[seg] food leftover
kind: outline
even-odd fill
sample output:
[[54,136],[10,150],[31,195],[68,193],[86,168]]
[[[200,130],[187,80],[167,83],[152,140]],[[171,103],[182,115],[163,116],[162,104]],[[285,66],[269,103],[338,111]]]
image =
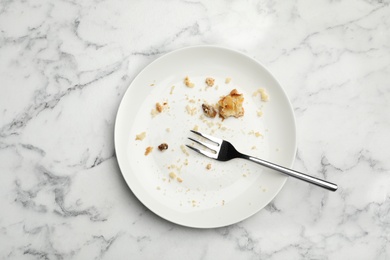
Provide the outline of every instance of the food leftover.
[[215,118],[216,114],[217,116],[217,111],[213,106],[205,104],[202,104],[202,108],[205,115],[210,118]]
[[242,105],[244,100],[243,94],[239,94],[237,90],[233,89],[228,95],[221,98],[218,103],[219,110],[219,114],[221,118],[225,119],[232,116],[237,118],[243,116],[244,114],[244,109]]

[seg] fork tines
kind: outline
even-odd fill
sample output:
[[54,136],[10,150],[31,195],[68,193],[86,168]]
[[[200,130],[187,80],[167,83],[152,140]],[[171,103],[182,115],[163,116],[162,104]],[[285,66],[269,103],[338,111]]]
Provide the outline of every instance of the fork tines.
[[194,130],[189,130],[192,132],[204,138],[217,144],[221,144],[222,142],[222,140],[218,138],[205,134],[198,132]]
[[218,156],[218,152],[221,141],[217,138],[192,130],[190,131],[192,132],[216,144],[217,145],[214,145],[204,142],[188,137],[188,139],[194,142],[207,148],[213,152],[210,152],[205,150],[201,150],[189,145],[185,145],[189,148],[201,154],[211,158],[216,159]]

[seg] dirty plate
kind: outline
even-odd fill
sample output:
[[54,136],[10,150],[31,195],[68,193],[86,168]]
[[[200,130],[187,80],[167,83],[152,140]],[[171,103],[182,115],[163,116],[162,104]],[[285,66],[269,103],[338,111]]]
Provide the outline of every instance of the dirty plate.
[[[177,50],[160,57],[145,68],[131,83],[122,100],[117,115],[115,127],[115,149],[120,168],[126,182],[138,199],[154,213],[169,221],[185,226],[199,228],[211,228],[225,226],[244,220],[262,209],[276,196],[283,186],[287,177],[255,164],[238,159],[227,162],[220,162],[209,159],[187,149],[184,145],[192,143],[186,137],[193,136],[189,130],[194,129],[231,141],[239,151],[288,167],[292,166],[296,151],[295,123],[292,108],[286,95],[279,83],[259,62],[241,53],[229,49],[212,46],[197,46]],[[223,121],[218,117],[211,119],[204,116],[201,107],[203,103],[216,104],[221,96],[227,95],[233,88],[244,95],[245,116],[238,118],[229,118]],[[262,101],[258,92],[258,88],[264,88],[269,97],[269,101]],[[213,87],[207,86],[204,80],[209,77],[215,80]],[[194,86],[190,88],[184,84],[184,79],[187,75]],[[165,142],[169,148],[161,152],[157,146]],[[156,111],[157,102],[163,107],[161,112]],[[151,152],[145,155],[148,146]]]

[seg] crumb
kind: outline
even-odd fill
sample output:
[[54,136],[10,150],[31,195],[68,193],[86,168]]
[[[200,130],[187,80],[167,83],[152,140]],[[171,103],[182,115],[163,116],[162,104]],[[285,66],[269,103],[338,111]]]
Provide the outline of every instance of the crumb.
[[254,150],[256,149],[256,146],[252,146],[251,149]]
[[176,178],[179,183],[182,183],[184,181],[179,177]]
[[197,102],[193,99],[190,99],[189,102],[191,103],[195,103]]
[[263,113],[262,111],[257,111],[257,116],[260,117],[264,114]]
[[153,148],[153,147],[150,146],[146,148],[144,155],[146,156],[150,154],[152,152]]
[[210,118],[215,118],[216,114],[217,116],[217,112],[216,110],[213,106],[205,104],[202,104],[202,108],[205,115]]
[[157,190],[161,190],[161,189],[158,185],[156,188]]
[[170,132],[170,128],[166,128],[166,132]]
[[169,175],[170,178],[172,179],[176,178],[176,174],[174,172],[170,172]]
[[145,138],[146,134],[146,132],[143,132],[137,135],[136,136],[135,140],[143,140]]
[[199,129],[198,125],[195,125],[193,129],[194,131],[198,131]]
[[215,79],[214,79],[210,77],[208,77],[207,79],[206,77],[205,84],[206,82],[207,86],[211,86],[210,87],[214,85]]
[[229,77],[228,76],[225,80],[225,83],[228,84],[231,82],[231,78]]
[[244,114],[244,109],[242,106],[244,99],[243,95],[238,93],[237,89],[233,89],[230,93],[230,94],[221,98],[218,103],[219,109],[219,114],[221,118],[225,119],[229,117],[233,116],[237,118],[243,116]]
[[269,99],[269,97],[265,90],[266,89],[260,88],[259,91],[260,91],[261,99],[262,101],[267,102]]
[[196,114],[197,110],[196,107],[191,107],[188,105],[187,104],[186,109],[187,113],[192,116]]
[[254,133],[256,137],[259,137],[263,135],[258,132],[256,132]]
[[157,102],[156,104],[156,108],[157,112],[161,113],[163,110],[163,108],[161,104]]
[[190,88],[193,88],[194,87],[194,83],[191,82],[188,76],[186,76],[184,80],[185,85]]
[[151,112],[152,117],[156,116],[159,112],[154,108],[153,108]]
[[174,84],[171,88],[170,93],[170,95],[172,95],[175,88]]
[[214,124],[213,122],[207,122],[208,127],[211,128],[215,125]]
[[163,151],[168,149],[168,144],[164,143],[163,143],[159,145],[158,148],[160,151]]
[[186,157],[184,164],[185,165],[187,166],[188,164],[189,163],[187,158]]
[[261,94],[260,95],[261,100],[265,102],[269,101],[269,95],[267,94],[265,89],[264,88],[259,88],[255,93],[254,91],[253,96],[257,96],[257,94]]
[[206,165],[206,169],[209,170],[211,169],[211,164],[210,163]]
[[184,145],[181,145],[180,147],[183,153],[187,155],[188,157],[189,155],[189,154],[186,149]]
[[226,205],[225,204],[225,200],[222,200],[222,206]]
[[151,112],[152,117],[153,117],[162,112],[168,107],[168,103],[167,102],[163,102],[163,104],[160,104],[158,101],[155,105],[155,109],[154,107]]
[[245,174],[242,175],[243,177],[247,177],[247,175]]

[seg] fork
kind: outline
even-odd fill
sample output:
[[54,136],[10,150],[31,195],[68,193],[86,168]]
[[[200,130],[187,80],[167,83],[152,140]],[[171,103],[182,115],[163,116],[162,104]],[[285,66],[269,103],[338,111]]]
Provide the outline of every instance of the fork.
[[228,161],[232,159],[237,158],[246,159],[261,165],[280,172],[287,175],[307,182],[313,184],[331,191],[335,191],[339,188],[336,184],[305,174],[299,172],[264,160],[238,152],[231,143],[225,140],[218,138],[205,134],[193,130],[189,130],[192,132],[214,143],[213,145],[211,144],[199,141],[190,137],[188,139],[211,150],[211,152],[205,150],[201,150],[189,145],[185,145],[189,148],[201,154],[210,158],[215,159],[219,161]]

